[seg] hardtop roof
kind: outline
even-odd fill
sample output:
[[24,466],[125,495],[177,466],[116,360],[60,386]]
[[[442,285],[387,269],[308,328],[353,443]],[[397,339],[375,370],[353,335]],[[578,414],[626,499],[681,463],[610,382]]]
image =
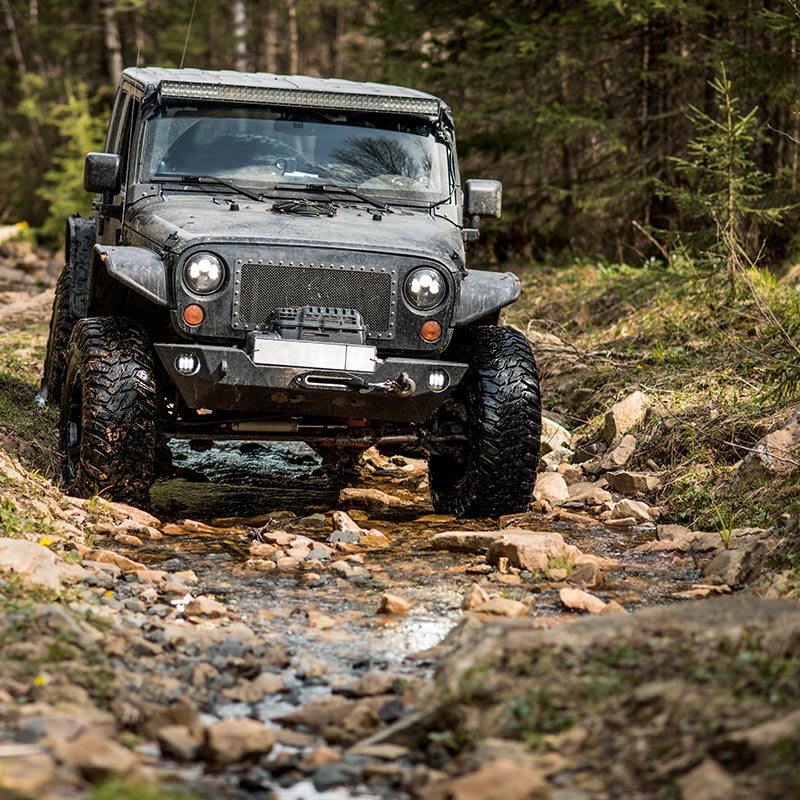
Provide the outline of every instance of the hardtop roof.
[[396,97],[435,100],[440,104],[440,110],[449,111],[447,104],[436,96],[413,89],[386,84],[352,81],[336,78],[319,78],[295,75],[291,76],[257,72],[239,72],[231,70],[210,70],[145,67],[124,69],[123,78],[127,78],[143,89],[150,87],[157,90],[163,81],[191,84],[214,84],[222,86],[290,90],[294,89],[302,91],[366,95],[382,97]]

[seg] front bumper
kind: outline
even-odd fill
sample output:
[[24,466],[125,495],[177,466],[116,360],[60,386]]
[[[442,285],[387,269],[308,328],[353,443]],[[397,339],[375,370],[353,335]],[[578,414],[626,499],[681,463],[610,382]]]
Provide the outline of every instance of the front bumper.
[[[256,412],[272,415],[354,418],[398,422],[425,422],[440,407],[462,379],[467,369],[467,364],[434,360],[399,358],[379,359],[374,372],[338,371],[305,367],[261,365],[254,362],[248,353],[238,348],[188,344],[155,344],[154,349],[188,407],[225,411]],[[192,356],[198,365],[191,376],[179,372],[176,365],[180,358],[185,364],[188,356]],[[434,381],[435,389],[430,386],[431,373],[446,374],[445,387],[440,387],[441,379]]]

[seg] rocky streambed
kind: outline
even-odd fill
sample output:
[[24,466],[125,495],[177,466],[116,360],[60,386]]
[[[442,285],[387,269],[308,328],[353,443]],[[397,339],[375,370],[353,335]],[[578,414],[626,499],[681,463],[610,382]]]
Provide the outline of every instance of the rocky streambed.
[[[231,444],[213,457],[177,450],[178,476],[154,488],[152,513],[104,501],[66,498],[4,457],[4,471],[28,491],[5,506],[37,522],[0,541],[6,611],[0,694],[0,785],[25,797],[72,797],[115,775],[126,783],[179,784],[207,797],[342,798],[355,797],[491,798],[496,783],[503,797],[645,797],[629,779],[627,794],[609,793],[602,778],[606,763],[573,765],[576,738],[551,738],[576,726],[564,696],[555,723],[539,706],[542,691],[557,696],[566,675],[610,638],[624,651],[641,645],[638,609],[658,604],[666,617],[645,635],[657,640],[688,607],[675,601],[731,592],[731,587],[703,569],[733,548],[769,547],[764,531],[735,531],[733,541],[652,522],[657,511],[618,492],[604,479],[565,479],[566,495],[552,496],[552,476],[537,489],[536,511],[492,520],[460,520],[433,514],[427,500],[424,462],[370,451],[362,460],[360,480],[337,492],[309,454],[263,447],[258,460],[249,446],[243,454]],[[545,638],[552,629],[560,644],[548,650],[552,657],[576,638],[580,656],[537,676],[534,694],[525,670],[509,682],[505,658],[514,665],[518,646],[536,649],[540,644],[507,644],[514,631]],[[770,709],[767,702],[741,717],[747,725]],[[677,770],[704,763],[700,747]],[[596,616],[595,627],[573,627],[581,616]],[[649,665],[646,681],[671,678]]]

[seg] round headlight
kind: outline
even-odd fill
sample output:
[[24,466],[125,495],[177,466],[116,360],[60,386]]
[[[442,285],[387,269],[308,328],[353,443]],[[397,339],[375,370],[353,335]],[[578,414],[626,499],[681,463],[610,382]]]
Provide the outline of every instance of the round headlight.
[[439,272],[431,268],[422,267],[414,270],[407,276],[404,287],[405,297],[412,306],[420,310],[429,310],[434,308],[442,302],[446,294],[446,282]]
[[195,253],[185,263],[183,269],[183,280],[187,289],[196,294],[206,295],[217,291],[221,286],[225,277],[225,268],[221,259],[210,253]]

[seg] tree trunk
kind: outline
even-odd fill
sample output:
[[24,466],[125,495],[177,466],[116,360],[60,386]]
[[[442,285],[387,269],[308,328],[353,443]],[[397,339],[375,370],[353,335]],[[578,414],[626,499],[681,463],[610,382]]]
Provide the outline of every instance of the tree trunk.
[[233,17],[235,49],[235,66],[238,71],[246,71],[248,67],[247,38],[247,22],[246,15],[245,0],[236,0],[233,4]]
[[274,4],[274,0],[267,0],[265,15],[264,58],[266,72],[277,73],[278,71],[277,56],[278,46],[278,16]]
[[288,73],[292,75],[298,74],[299,70],[299,42],[297,18],[297,14],[295,0],[287,0],[288,21],[289,29],[289,39],[288,43],[289,49],[289,60]]
[[103,0],[102,10],[103,14],[104,36],[104,44],[107,56],[108,72],[111,84],[115,87],[119,81],[122,70],[122,57],[119,27],[115,12],[114,0]]

